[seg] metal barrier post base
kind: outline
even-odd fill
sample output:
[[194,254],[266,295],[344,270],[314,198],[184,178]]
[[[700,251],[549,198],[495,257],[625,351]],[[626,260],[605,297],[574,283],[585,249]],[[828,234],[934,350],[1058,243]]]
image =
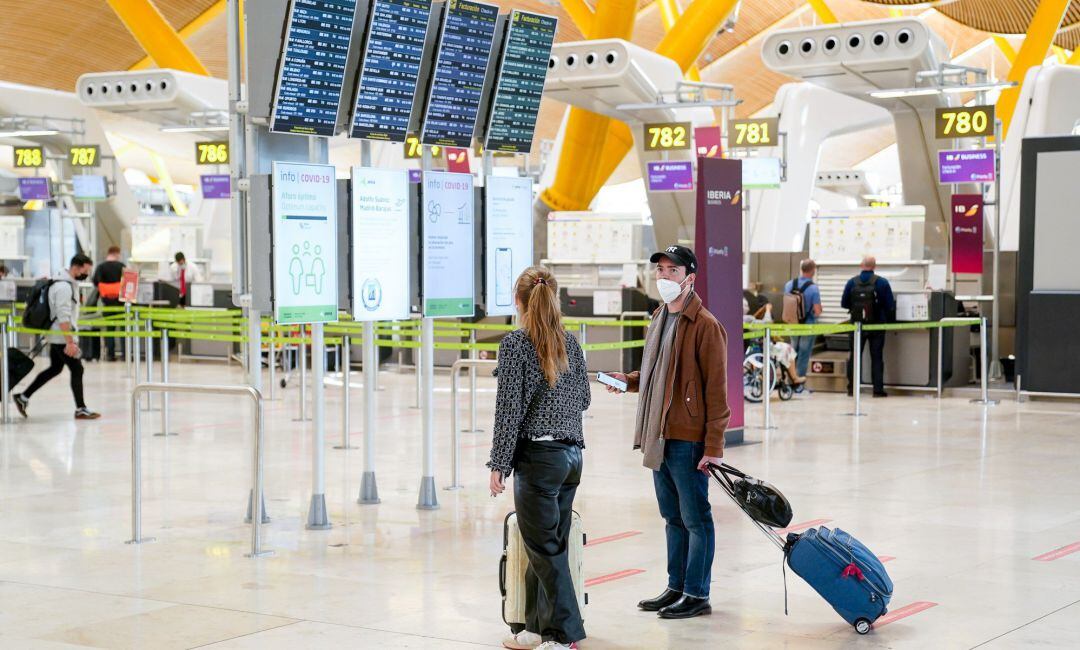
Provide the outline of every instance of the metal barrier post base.
[[[249,490],[249,495],[246,512],[244,520],[244,524],[250,524],[252,521],[253,497],[253,490]],[[265,498],[265,494],[263,494],[261,501],[261,511],[262,515],[261,520],[262,524],[267,524],[272,521],[267,513]]]
[[275,552],[272,550],[266,550],[256,553],[245,553],[243,557],[251,558],[270,557],[275,555]]
[[179,434],[175,432],[159,432],[152,435],[155,437],[178,436]]
[[124,543],[130,545],[136,545],[156,542],[156,537],[143,537],[139,539],[126,540]]
[[307,523],[305,528],[309,530],[329,530],[332,526],[329,521],[326,507],[325,494],[312,494]]
[[460,485],[451,485],[443,488],[445,492],[446,491],[454,491],[458,490],[463,489],[464,486]]
[[417,508],[423,510],[434,510],[439,508],[434,478],[435,477],[429,476],[422,477]]
[[364,505],[379,504],[381,501],[378,495],[376,476],[374,471],[365,471],[362,475],[362,479],[360,491],[357,503]]
[[358,449],[358,447],[350,445],[351,446],[335,445],[335,446],[331,447],[336,450],[349,450]]
[[979,399],[971,399],[968,403],[977,404],[991,406],[999,404],[999,400],[989,399],[985,400]]

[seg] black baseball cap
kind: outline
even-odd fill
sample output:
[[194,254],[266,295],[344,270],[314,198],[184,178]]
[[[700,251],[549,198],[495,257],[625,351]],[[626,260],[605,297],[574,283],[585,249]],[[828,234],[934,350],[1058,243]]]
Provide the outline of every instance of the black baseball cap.
[[665,250],[654,253],[650,258],[650,262],[655,264],[659,261],[661,257],[667,257],[680,266],[685,266],[687,269],[687,273],[696,273],[697,267],[697,261],[694,252],[687,246],[668,246]]

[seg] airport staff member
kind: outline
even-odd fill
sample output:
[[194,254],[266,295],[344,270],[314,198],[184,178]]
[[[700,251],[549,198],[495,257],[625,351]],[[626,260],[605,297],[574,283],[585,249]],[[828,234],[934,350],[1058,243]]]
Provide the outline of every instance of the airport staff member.
[[92,259],[82,254],[76,254],[72,259],[68,270],[58,276],[48,289],[49,316],[52,320],[51,332],[48,337],[50,366],[41,372],[24,392],[13,396],[16,407],[23,417],[27,417],[27,409],[30,397],[49,381],[59,375],[66,365],[71,375],[71,389],[77,409],[74,414],[75,419],[97,419],[101,415],[88,409],[84,401],[82,380],[83,370],[75,331],[79,316],[79,305],[76,292],[77,282],[85,281],[93,267]]
[[[876,258],[872,256],[864,256],[860,266],[860,273],[847,282],[842,297],[841,306],[850,312],[852,323],[860,322],[864,324],[887,323],[895,320],[896,305],[890,283],[886,279],[875,274]],[[884,355],[885,331],[863,332],[862,337],[863,348],[869,342],[871,358],[871,371],[874,397],[887,397],[884,387]],[[847,394],[852,395],[854,343],[854,333],[851,333],[851,351],[847,364]]]
[[639,602],[639,609],[658,612],[661,618],[679,619],[712,613],[709,599],[715,536],[708,494],[708,464],[722,462],[725,432],[730,415],[727,399],[727,333],[693,290],[698,265],[693,251],[683,246],[672,246],[653,255],[658,290],[665,304],[653,314],[652,324],[648,327],[641,369],[626,375],[611,373],[616,378],[627,382],[627,391],[640,393],[636,420],[634,448],[644,452],[644,465],[653,470],[654,487],[661,515],[666,521],[668,585],[658,597]]
[[170,265],[171,280],[178,283],[179,295],[179,306],[186,306],[190,285],[201,281],[200,273],[196,265],[191,265],[187,264],[185,256],[183,252],[177,252],[174,257],[175,262]]
[[[91,281],[97,289],[102,305],[113,307],[122,305],[119,299],[125,265],[119,261],[121,251],[120,247],[114,245],[108,248],[105,261],[98,265],[94,271]],[[116,337],[106,337],[105,342],[108,361],[116,361]],[[116,331],[113,327],[108,331]]]
[[[802,293],[805,312],[803,323],[808,324],[815,324],[822,311],[820,290],[814,281],[817,266],[814,260],[809,258],[802,261],[800,265],[801,276],[787,282],[784,288],[784,295],[790,294],[796,288]],[[796,376],[801,377],[806,377],[816,337],[812,334],[792,338],[792,344],[797,353],[796,368]]]

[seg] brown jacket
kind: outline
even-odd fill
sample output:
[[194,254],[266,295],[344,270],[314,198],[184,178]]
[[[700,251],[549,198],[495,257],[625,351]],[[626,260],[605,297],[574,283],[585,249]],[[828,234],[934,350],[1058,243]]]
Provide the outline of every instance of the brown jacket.
[[[711,313],[703,307],[701,299],[694,292],[683,309],[674,341],[675,348],[667,374],[663,418],[665,423],[664,438],[705,443],[705,456],[723,457],[724,435],[730,416],[727,398],[727,335],[723,327]],[[640,370],[627,374],[628,392],[639,392]]]

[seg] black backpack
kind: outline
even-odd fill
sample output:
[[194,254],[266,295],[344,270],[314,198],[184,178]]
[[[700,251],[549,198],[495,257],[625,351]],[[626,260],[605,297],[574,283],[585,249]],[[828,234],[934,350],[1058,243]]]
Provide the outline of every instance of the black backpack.
[[57,280],[51,279],[45,279],[39,281],[33,286],[24,311],[22,321],[24,327],[32,329],[46,330],[51,328],[54,320],[52,316],[48,298],[49,290]]
[[851,290],[849,311],[852,323],[872,324],[876,322],[876,312],[875,308],[877,301],[876,286],[877,276],[872,274],[866,282],[857,277]]

